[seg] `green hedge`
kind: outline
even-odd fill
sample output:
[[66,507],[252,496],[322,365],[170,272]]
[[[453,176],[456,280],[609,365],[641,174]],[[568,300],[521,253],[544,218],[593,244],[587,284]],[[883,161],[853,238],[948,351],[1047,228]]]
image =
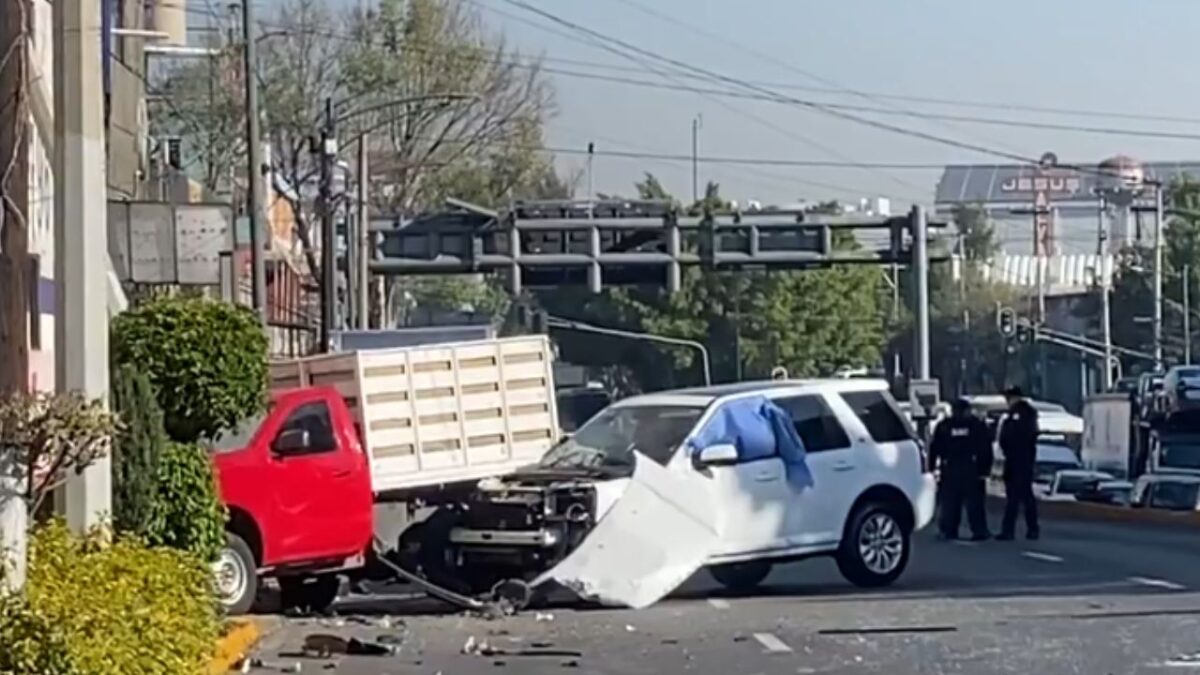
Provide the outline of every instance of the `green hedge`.
[[266,401],[268,341],[256,315],[248,308],[202,298],[177,297],[157,299],[121,314],[112,322],[112,359],[116,365],[133,365],[145,372],[158,391],[167,434],[178,442],[194,442],[204,438],[212,438],[262,409]]
[[157,400],[157,394],[149,378],[136,366],[127,364],[115,368],[112,373],[111,400],[114,411],[121,417],[123,428],[113,439],[113,525],[120,531],[145,536],[151,523],[158,491],[157,484],[158,464],[167,442],[164,426],[162,410]]
[[204,561],[214,561],[225,541],[224,530],[226,511],[219,498],[212,464],[207,451],[193,444],[167,443],[158,461],[155,481],[156,490],[149,522],[144,535],[151,544],[167,546],[189,552]]
[[150,547],[133,538],[121,538],[106,546],[98,536],[76,538],[58,521],[36,529],[31,539],[29,574],[24,600],[12,598],[0,602],[0,656],[0,672],[58,675],[176,675],[204,673],[219,633],[220,619],[209,567],[190,554],[166,548]]

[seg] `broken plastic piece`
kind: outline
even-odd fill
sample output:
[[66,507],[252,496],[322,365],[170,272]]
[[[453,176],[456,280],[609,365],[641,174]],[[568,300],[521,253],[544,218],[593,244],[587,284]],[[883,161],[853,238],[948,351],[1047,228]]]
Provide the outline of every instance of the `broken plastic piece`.
[[583,597],[611,605],[623,605],[638,609],[650,606],[671,592],[697,571],[709,557],[718,540],[715,509],[706,490],[697,490],[695,483],[635,451],[636,465],[628,486],[622,496],[575,550],[557,565],[534,580],[533,588],[553,580]]

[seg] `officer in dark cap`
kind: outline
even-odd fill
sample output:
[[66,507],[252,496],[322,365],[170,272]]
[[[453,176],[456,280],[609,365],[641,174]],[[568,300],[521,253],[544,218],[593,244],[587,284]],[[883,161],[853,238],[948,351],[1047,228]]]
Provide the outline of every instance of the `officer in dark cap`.
[[1026,400],[1020,388],[1012,387],[1004,392],[1009,407],[1007,414],[999,428],[998,441],[1004,456],[1004,478],[1006,493],[1006,503],[999,540],[1010,540],[1014,538],[1018,511],[1024,511],[1027,539],[1036,540],[1040,535],[1037,506],[1032,486],[1036,464],[1037,444],[1039,433],[1038,415],[1035,408]]
[[941,512],[939,526],[941,538],[957,540],[962,511],[965,504],[973,541],[982,541],[990,537],[985,510],[985,480],[991,468],[993,458],[989,431],[986,424],[972,413],[970,403],[961,397],[953,402],[951,416],[937,424],[930,447],[931,460],[940,473]]

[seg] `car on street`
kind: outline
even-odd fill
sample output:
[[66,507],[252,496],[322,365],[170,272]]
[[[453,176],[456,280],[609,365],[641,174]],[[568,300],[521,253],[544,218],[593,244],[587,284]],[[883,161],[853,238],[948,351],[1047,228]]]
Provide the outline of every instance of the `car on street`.
[[1075,494],[1076,501],[1088,503],[1101,504],[1116,506],[1130,506],[1134,484],[1125,480],[1104,480],[1093,482]]
[[1170,474],[1147,474],[1140,477],[1135,484],[1131,501],[1133,507],[1179,511],[1200,511],[1200,476],[1194,476]]
[[1175,414],[1200,410],[1200,367],[1194,366],[1177,366],[1170,369],[1163,378],[1163,393],[1165,400],[1165,411],[1169,414]]
[[1103,481],[1110,481],[1114,478],[1111,474],[1096,471],[1076,469],[1057,470],[1052,480],[1048,483],[1035,482],[1034,487],[1035,495],[1042,499],[1049,501],[1076,501],[1080,493]]
[[[658,393],[625,399],[609,406],[530,468],[483,483],[469,511],[449,531],[450,559],[458,562],[461,577],[485,577],[483,584],[498,582],[497,565],[508,565],[512,576],[556,581],[586,597],[638,607],[664,596],[703,565],[719,583],[740,591],[758,586],[776,565],[819,556],[833,557],[846,580],[866,588],[891,584],[903,573],[912,552],[912,534],[932,521],[936,490],[933,477],[925,472],[923,451],[883,380],[853,379],[756,382]],[[762,401],[783,411],[803,446],[803,467],[792,462],[760,417],[729,415],[731,411]],[[597,523],[589,529],[562,530],[539,516],[545,508],[568,509],[581,522]],[[738,429],[728,442],[704,444],[699,441],[716,422]],[[811,481],[792,480],[796,471],[808,472]]]

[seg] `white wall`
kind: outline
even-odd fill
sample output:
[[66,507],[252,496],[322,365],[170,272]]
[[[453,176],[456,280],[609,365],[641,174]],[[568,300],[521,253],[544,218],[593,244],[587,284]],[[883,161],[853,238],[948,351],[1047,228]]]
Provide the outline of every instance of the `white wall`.
[[[53,295],[46,283],[54,278],[54,203],[52,157],[31,112],[29,147],[29,202],[28,223],[30,253],[39,260],[39,278],[40,314],[38,320],[41,344],[31,345],[30,358],[31,384],[40,389],[52,389],[55,384],[54,361],[54,310]],[[34,14],[31,65],[32,86],[38,90],[32,93],[53,106],[53,83],[52,4],[46,0],[31,0]]]

